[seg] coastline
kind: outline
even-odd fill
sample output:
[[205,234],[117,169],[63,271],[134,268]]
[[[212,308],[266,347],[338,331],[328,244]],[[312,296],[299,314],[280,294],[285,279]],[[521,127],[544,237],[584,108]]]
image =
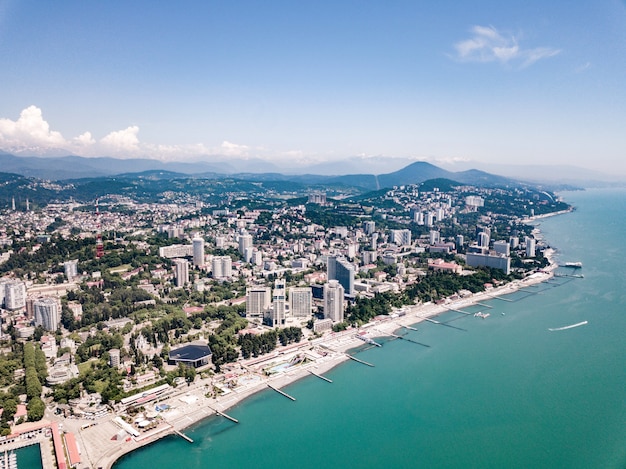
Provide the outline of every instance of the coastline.
[[[162,414],[163,423],[156,428],[141,435],[137,438],[127,438],[122,441],[110,438],[121,430],[111,416],[100,418],[94,426],[84,429],[79,425],[85,421],[63,419],[70,431],[74,432],[83,449],[82,456],[93,467],[110,469],[123,456],[135,450],[153,443],[166,436],[177,434],[207,418],[225,412],[239,404],[249,397],[272,386],[279,389],[312,374],[322,374],[348,360],[348,351],[361,346],[364,342],[356,337],[357,332],[365,333],[370,337],[393,336],[398,329],[419,323],[455,309],[462,309],[496,297],[513,293],[522,288],[549,280],[558,266],[554,258],[555,250],[550,248],[544,252],[549,261],[549,266],[524,278],[463,298],[441,304],[429,303],[403,307],[406,314],[375,320],[357,329],[350,329],[305,342],[278,348],[273,354],[239,362],[235,365],[241,368],[239,377],[254,378],[222,395],[215,397],[205,397],[214,384],[212,378],[196,380],[193,384],[180,388],[159,403],[170,405],[170,410]],[[269,376],[263,376],[260,371],[264,364],[298,353],[304,353],[314,349],[323,350],[325,354],[309,362]],[[526,222],[571,212],[572,209],[528,218]]]

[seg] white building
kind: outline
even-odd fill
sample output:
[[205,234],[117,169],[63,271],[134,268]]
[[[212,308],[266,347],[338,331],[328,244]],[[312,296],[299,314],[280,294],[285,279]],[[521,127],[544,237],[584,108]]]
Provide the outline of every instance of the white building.
[[289,287],[289,304],[291,316],[295,318],[307,318],[311,316],[312,312],[312,291],[310,287]]
[[271,303],[271,287],[261,287],[252,287],[247,289],[246,294],[246,317],[251,318],[263,318]]
[[193,245],[189,245],[173,244],[173,245],[161,247],[159,249],[159,256],[162,257],[171,259],[176,258],[192,256],[193,254]]
[[78,261],[77,259],[75,260],[71,260],[63,263],[65,275],[68,281],[70,281],[75,277],[78,275]]
[[197,267],[203,267],[205,263],[204,254],[205,254],[204,249],[205,243],[203,238],[197,237],[192,240],[193,265]]
[[527,237],[525,238],[526,248],[526,257],[530,257],[531,258],[536,256],[536,242],[534,238]]
[[285,324],[286,310],[286,284],[284,279],[276,279],[274,285],[272,301],[272,306],[270,313],[269,322],[272,327],[280,326]]
[[5,284],[5,295],[4,302],[6,309],[13,310],[17,310],[26,307],[26,285],[21,281],[15,280],[9,282]]
[[58,329],[60,321],[60,307],[57,299],[48,297],[38,299],[33,302],[34,316],[34,322],[36,326],[41,326],[46,330],[51,331],[55,331]]
[[324,318],[329,318],[334,322],[342,322],[344,318],[344,289],[337,280],[331,280],[326,284],[324,286]]
[[182,287],[189,282],[189,262],[185,259],[174,259],[175,278],[177,287]]
[[246,249],[252,247],[253,243],[252,235],[251,235],[247,233],[243,233],[239,235],[238,244],[238,250],[241,255],[245,255]]
[[392,242],[399,246],[411,246],[411,231],[407,229],[402,229],[400,230],[391,230],[391,242]]
[[232,277],[232,260],[230,256],[214,256],[211,262],[213,278],[218,279],[223,279]]

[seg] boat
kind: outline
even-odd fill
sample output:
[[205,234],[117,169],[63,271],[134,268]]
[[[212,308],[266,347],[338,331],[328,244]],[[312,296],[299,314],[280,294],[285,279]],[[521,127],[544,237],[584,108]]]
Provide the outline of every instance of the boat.
[[577,268],[582,268],[582,262],[578,262],[566,262],[564,265],[564,267]]
[[490,315],[490,313],[486,313],[478,312],[474,314],[474,317],[479,317],[483,319],[485,319],[489,317]]
[[588,324],[588,321],[584,320],[586,321],[584,321],[574,324],[558,328],[550,328],[547,330],[552,331],[560,331],[569,329],[577,327]]

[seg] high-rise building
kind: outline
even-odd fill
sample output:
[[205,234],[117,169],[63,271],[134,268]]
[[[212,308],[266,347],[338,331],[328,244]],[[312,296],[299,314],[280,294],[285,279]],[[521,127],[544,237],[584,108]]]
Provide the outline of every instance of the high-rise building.
[[363,224],[363,228],[364,232],[366,235],[370,235],[375,232],[375,222],[373,221],[364,221]]
[[391,230],[391,242],[392,242],[399,246],[407,246],[411,245],[411,231],[408,229],[401,229],[399,230]]
[[203,238],[197,237],[192,240],[193,260],[193,265],[197,267],[203,267],[205,263],[204,256],[204,245],[205,243]]
[[536,255],[536,243],[535,239],[530,237],[526,237],[525,239],[526,247],[526,257],[535,257]]
[[496,253],[501,254],[508,256],[510,255],[510,243],[504,240],[497,240],[499,241],[494,241],[493,245],[493,249]]
[[120,358],[120,350],[118,349],[110,349],[108,353],[109,353],[109,365],[113,367],[115,367],[119,366],[121,361]]
[[462,249],[464,242],[464,236],[460,234],[457,234],[455,240],[457,249]]
[[189,262],[185,259],[174,259],[175,277],[177,287],[182,287],[189,282]]
[[435,230],[430,230],[429,233],[429,244],[433,245],[439,242],[440,240],[440,232]]
[[284,279],[276,279],[275,281],[272,298],[272,307],[270,311],[269,323],[273,327],[280,326],[285,324],[286,300],[286,284]]
[[291,316],[295,318],[307,318],[311,316],[312,312],[312,291],[310,287],[289,287],[289,303]]
[[63,263],[65,275],[68,281],[70,281],[75,277],[78,275],[78,261],[77,259],[75,260],[71,260]]
[[327,263],[327,280],[338,280],[342,286],[345,293],[348,297],[354,297],[354,283],[355,271],[354,266],[343,257],[333,256],[329,256]]
[[38,299],[33,302],[34,316],[34,322],[36,326],[41,326],[46,330],[51,331],[55,331],[58,329],[60,320],[59,304],[57,299],[48,297]]
[[271,287],[259,287],[253,287],[247,288],[246,295],[246,317],[251,318],[263,318],[271,303]]
[[378,246],[378,242],[379,234],[375,232],[371,234],[371,245],[370,245],[372,250],[376,251]]
[[340,283],[336,280],[330,280],[324,287],[324,317],[329,318],[334,322],[342,322],[344,318],[344,289]]
[[252,247],[253,242],[252,237],[253,236],[245,232],[239,235],[238,246],[238,250],[241,255],[245,255],[246,248]]
[[212,260],[212,270],[213,278],[217,279],[230,278],[232,275],[232,259],[228,256],[215,256]]
[[486,232],[482,231],[478,234],[477,239],[479,248],[480,247],[488,247],[489,245],[490,239],[490,235]]
[[24,283],[18,280],[14,280],[5,284],[5,299],[4,301],[6,309],[13,310],[17,310],[26,307],[26,288]]

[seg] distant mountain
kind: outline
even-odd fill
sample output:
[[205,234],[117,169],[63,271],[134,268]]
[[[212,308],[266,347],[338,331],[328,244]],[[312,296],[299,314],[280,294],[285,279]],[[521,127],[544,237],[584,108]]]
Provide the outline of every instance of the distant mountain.
[[192,178],[211,179],[233,179],[251,182],[288,182],[307,185],[333,185],[355,187],[368,191],[419,183],[433,179],[448,179],[459,183],[486,186],[506,185],[515,184],[514,180],[477,170],[470,170],[459,172],[452,172],[423,161],[414,162],[397,171],[379,175],[362,173],[333,176],[314,174],[284,174],[274,171],[274,165],[263,161],[266,172],[258,173],[252,171],[253,167],[261,164],[261,160],[250,160],[247,172],[233,172],[234,166],[240,166],[240,161],[235,165],[200,162],[163,162],[155,160],[142,159],[88,158],[69,156],[53,158],[29,157],[18,157],[6,154],[0,154],[0,167],[5,171],[42,179],[59,180],[95,179],[114,176],[119,179],[168,180]]

